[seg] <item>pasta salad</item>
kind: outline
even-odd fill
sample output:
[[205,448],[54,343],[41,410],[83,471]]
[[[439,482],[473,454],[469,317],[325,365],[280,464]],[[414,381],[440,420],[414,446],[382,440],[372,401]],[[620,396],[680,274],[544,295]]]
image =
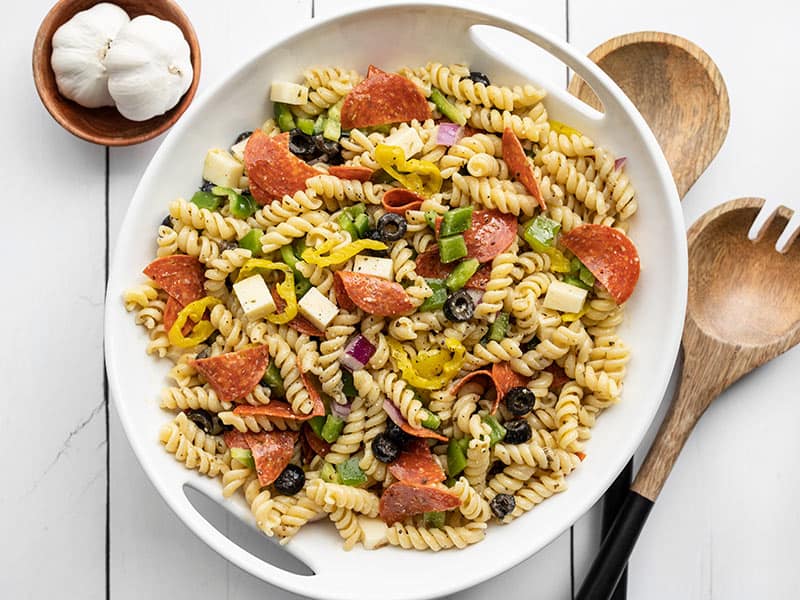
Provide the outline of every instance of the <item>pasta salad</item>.
[[566,487],[566,477],[580,465],[596,417],[619,399],[630,352],[615,332],[639,275],[638,253],[626,234],[638,200],[620,159],[572,127],[551,119],[544,105],[545,91],[530,85],[499,86],[467,66],[432,64],[391,73],[372,66],[365,75],[339,67],[308,68],[301,83],[274,80],[269,91],[275,114],[258,129],[241,133],[229,149],[211,148],[204,159],[202,184],[189,200],[175,199],[157,230],[156,258],[142,270],[147,279],[124,293],[124,304],[148,333],[147,353],[173,362],[160,406],[172,415],[158,436],[165,449],[188,468],[220,480],[224,497],[242,494],[263,533],[287,542],[308,522],[328,517],[349,548],[390,545],[416,550],[462,548],[484,538],[489,521],[506,524]]

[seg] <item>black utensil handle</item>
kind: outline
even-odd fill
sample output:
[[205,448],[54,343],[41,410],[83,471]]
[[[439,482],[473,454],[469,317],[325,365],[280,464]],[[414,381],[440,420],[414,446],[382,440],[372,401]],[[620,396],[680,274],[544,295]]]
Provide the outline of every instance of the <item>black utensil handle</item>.
[[641,531],[653,506],[653,502],[631,490],[628,494],[619,514],[601,545],[600,549],[583,583],[574,600],[609,600],[624,570]]
[[[603,502],[601,526],[601,540],[605,539],[608,534],[624,503],[633,479],[633,457],[631,459],[605,493]],[[627,566],[622,573],[611,600],[627,600]]]

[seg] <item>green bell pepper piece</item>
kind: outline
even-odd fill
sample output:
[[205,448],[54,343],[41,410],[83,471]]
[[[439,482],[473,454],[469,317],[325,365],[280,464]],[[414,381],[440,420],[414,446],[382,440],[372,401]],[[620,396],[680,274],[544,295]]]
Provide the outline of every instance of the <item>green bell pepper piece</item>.
[[219,197],[210,192],[199,191],[194,193],[190,201],[201,209],[205,208],[213,211],[219,209],[220,201]]
[[338,475],[336,469],[332,463],[325,462],[322,467],[320,471],[320,478],[324,481],[331,483],[341,483]]
[[334,141],[338,141],[341,136],[341,123],[340,119],[341,115],[341,108],[344,100],[342,99],[328,109],[328,114],[322,134],[324,138]]
[[443,215],[440,232],[439,233],[440,237],[445,237],[466,231],[471,226],[472,216],[474,208],[471,206],[450,210]]
[[345,425],[345,421],[329,413],[321,430],[320,437],[328,443],[334,443],[341,433]]
[[435,430],[439,428],[441,424],[441,419],[434,413],[426,410],[427,414],[424,419],[421,420],[421,424],[425,427],[429,429]]
[[367,477],[359,466],[359,460],[357,457],[353,457],[337,465],[336,470],[342,484],[352,486],[357,486],[366,483]]
[[259,229],[251,229],[247,234],[238,241],[240,247],[251,251],[252,257],[259,257],[262,255],[260,238],[262,237],[263,231]]
[[463,261],[457,265],[444,282],[450,292],[454,292],[464,287],[469,280],[479,268],[480,264],[477,259],[472,258]]
[[355,221],[358,215],[365,214],[365,207],[364,203],[358,203],[347,207],[343,209],[343,212],[350,218]]
[[595,278],[593,274],[589,270],[586,266],[581,263],[579,274],[579,279],[588,286],[593,287],[595,283]]
[[314,133],[314,128],[315,124],[314,120],[306,118],[298,117],[296,121],[297,128],[301,130],[304,133],[311,135]]
[[360,238],[362,236],[370,229],[370,224],[369,217],[365,214],[360,214],[355,217],[354,222],[355,227],[358,232]]
[[250,468],[255,468],[255,465],[251,450],[242,448],[231,448],[230,452],[231,458],[236,460],[242,464]]
[[459,234],[448,237],[440,238],[438,241],[440,260],[443,263],[450,263],[467,256],[467,249],[465,241],[462,235]]
[[268,386],[277,397],[285,397],[285,392],[284,383],[279,369],[273,360],[271,361],[268,366],[261,380],[264,385]]
[[497,420],[493,415],[484,415],[481,420],[491,428],[490,437],[490,447],[492,447],[506,436],[506,430]]
[[346,213],[342,212],[338,217],[337,221],[339,225],[342,229],[350,234],[352,240],[354,241],[359,239],[358,230],[357,230],[353,221]]
[[445,285],[445,281],[441,279],[426,279],[426,282],[433,292],[434,293],[423,301],[418,310],[421,312],[432,311],[437,310],[442,308],[447,298],[448,294],[447,289]]
[[458,442],[461,440],[451,439],[448,444],[447,453],[447,472],[449,477],[455,478],[463,471],[467,464],[466,454]]
[[590,285],[588,285],[582,280],[577,276],[570,274],[566,274],[563,278],[564,283],[567,283],[585,290],[590,291],[594,288]]
[[325,125],[325,116],[322,114],[320,114],[314,123],[312,133],[314,135],[322,133],[324,129]]
[[509,322],[509,313],[501,312],[496,315],[495,321],[490,326],[488,334],[488,340],[499,342],[506,338]]
[[539,215],[525,226],[523,236],[526,242],[536,251],[542,252],[542,247],[553,247],[555,244],[555,238],[561,228],[560,223],[546,217]]
[[444,96],[440,90],[436,88],[431,88],[431,93],[430,98],[442,115],[451,121],[462,126],[466,124],[466,118],[464,114]]
[[298,257],[298,261],[306,249],[307,249],[305,236],[297,239],[292,243],[292,248],[296,257]]
[[430,211],[425,211],[424,216],[426,222],[432,229],[436,230],[436,223],[438,215],[437,211],[429,210]]
[[303,276],[297,271],[296,264],[301,261],[295,254],[293,249],[291,245],[285,245],[280,248],[280,252],[282,261],[291,268],[294,272],[295,276],[299,275]]
[[232,189],[219,186],[212,187],[212,193],[219,196],[227,196],[229,200],[229,208],[232,215],[237,218],[242,219],[247,219],[255,213],[257,206],[251,195],[240,194]]
[[282,103],[275,102],[274,105],[274,112],[277,124],[282,132],[286,132],[290,131],[296,127],[294,118],[288,106]]
[[326,418],[323,416],[315,416],[308,421],[309,425],[314,433],[321,438],[322,429],[325,423]]
[[423,523],[424,527],[429,528],[436,528],[440,529],[445,527],[445,513],[442,511],[433,511],[431,512],[425,512],[423,516]]
[[313,287],[310,281],[304,277],[296,278],[295,285],[295,293],[298,300],[302,298],[309,290],[312,286]]
[[342,390],[346,398],[353,398],[358,395],[357,389],[355,388],[354,383],[353,375],[350,371],[346,369],[342,369],[342,384],[343,386]]

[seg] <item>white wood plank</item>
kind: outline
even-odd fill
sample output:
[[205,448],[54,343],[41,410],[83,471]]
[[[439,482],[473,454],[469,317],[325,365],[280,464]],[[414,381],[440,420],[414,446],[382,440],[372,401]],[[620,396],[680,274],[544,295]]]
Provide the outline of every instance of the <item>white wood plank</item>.
[[[1,149],[6,205],[1,219],[3,226],[4,282],[0,301],[7,343],[0,350],[0,378],[3,382],[0,406],[5,482],[0,488],[0,532],[4,541],[0,550],[0,588],[13,597],[47,598],[55,581],[65,597],[103,598],[105,586],[105,433],[102,350],[102,328],[104,277],[104,149],[73,137],[50,118],[35,93],[30,67],[32,39],[50,4],[43,0],[16,6],[13,17],[0,21],[0,34],[5,46],[0,63],[6,86],[0,114],[0,125],[6,140]],[[47,564],[47,577],[42,576],[42,565]]]
[[[800,409],[791,399],[790,383],[800,363],[800,351],[794,350],[736,384],[710,409],[688,443],[648,523],[632,559],[630,597],[658,600],[664,598],[707,599],[794,598],[799,585],[790,542],[800,534],[800,522],[790,506],[800,495],[800,487],[787,458],[796,454],[798,443],[791,429]],[[761,2],[756,16],[751,2],[701,3],[685,0],[656,4],[628,0],[613,3],[570,0],[571,41],[586,53],[609,37],[630,31],[654,29],[679,34],[701,45],[718,64],[726,80],[731,102],[731,126],[727,141],[707,172],[689,193],[683,204],[687,225],[714,205],[739,196],[754,195],[800,207],[793,189],[794,157],[789,153],[750,150],[769,131],[789,140],[799,129],[793,100],[800,86],[797,80],[782,75],[792,70],[800,44],[792,26],[800,16],[798,6],[776,1]],[[599,535],[599,510],[593,511],[576,525],[576,579],[579,584],[596,549]],[[653,426],[637,456],[642,458],[656,430]],[[747,30],[746,40],[730,33]]]
[[[273,599],[288,600],[297,597],[260,581],[230,564],[193,535],[163,502],[142,471],[122,431],[116,412],[112,410],[110,426],[111,474],[111,594],[115,600],[174,597],[180,598],[201,593],[214,598],[238,598],[266,594]],[[311,17],[311,0],[293,0],[282,2],[279,16],[272,4],[253,0],[238,0],[227,2],[223,11],[216,3],[193,0],[181,3],[193,23],[201,43],[203,61],[200,94],[266,43],[266,23],[279,18],[283,27],[291,28]],[[112,248],[128,203],[147,164],[163,138],[136,147],[112,150],[110,165],[110,239]],[[208,512],[239,540],[253,535],[218,507]],[[170,577],[164,577],[165,565],[169,565]]]

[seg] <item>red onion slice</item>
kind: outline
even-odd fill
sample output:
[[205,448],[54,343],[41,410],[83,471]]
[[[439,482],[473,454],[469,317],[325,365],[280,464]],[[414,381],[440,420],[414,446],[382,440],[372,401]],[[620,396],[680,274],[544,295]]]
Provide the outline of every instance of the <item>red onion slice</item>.
[[450,146],[454,145],[463,137],[464,129],[462,126],[454,123],[439,123],[437,130],[437,144],[441,145]]
[[351,411],[352,407],[352,400],[344,404],[339,404],[338,402],[332,401],[330,404],[331,413],[340,419],[344,420],[348,417]]
[[615,170],[619,170],[624,167],[627,161],[627,157],[623,156],[616,159],[614,163],[614,168]]
[[376,350],[375,346],[365,337],[360,333],[349,341],[340,360],[341,365],[351,371],[362,369],[369,361],[374,354]]

